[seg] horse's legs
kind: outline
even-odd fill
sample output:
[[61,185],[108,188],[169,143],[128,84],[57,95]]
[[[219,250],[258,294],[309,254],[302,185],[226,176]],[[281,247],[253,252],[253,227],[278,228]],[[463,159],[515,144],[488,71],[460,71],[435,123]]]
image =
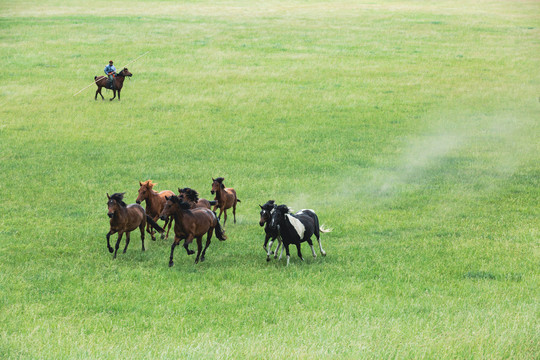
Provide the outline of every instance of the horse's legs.
[[173,258],[174,250],[177,245],[178,245],[181,240],[182,239],[176,236],[175,237],[173,243],[171,247],[170,259],[169,263],[169,267],[171,267],[174,265]]
[[324,251],[322,247],[322,243],[320,239],[320,235],[318,231],[317,230],[316,236],[319,246],[320,251],[322,256],[326,256],[326,252]]
[[311,247],[311,252],[313,255],[313,257],[317,257],[317,254],[315,254],[315,249],[313,249],[313,240],[312,242],[310,237],[307,241],[309,245],[310,249]]
[[167,240],[168,238],[169,232],[171,228],[173,221],[172,217],[169,217],[168,220],[168,227],[166,237]]
[[289,245],[288,243],[284,243],[285,250],[286,250],[287,266],[289,265],[290,258]]
[[296,244],[295,244],[297,248],[297,252],[299,257],[303,262],[304,260],[304,259],[301,253],[301,245],[302,244],[298,243]]
[[110,99],[111,102],[115,97],[116,99],[116,91],[117,90],[113,89],[113,98]]
[[193,239],[193,235],[189,235],[185,240],[183,245],[186,250],[187,254],[190,255],[194,254],[195,253],[194,251],[189,249],[188,247],[190,243],[191,243]]
[[141,225],[139,227],[141,234],[142,247],[142,251],[145,251],[144,240],[145,236],[144,232],[145,228],[144,230],[145,225],[141,223]]
[[109,232],[109,234],[108,232],[106,236],[107,242],[107,247],[110,253],[113,253],[114,250],[113,249],[110,245],[110,236],[114,234],[115,233],[117,232],[111,229]]
[[205,255],[206,251],[210,244],[211,243],[211,239],[213,234],[214,228],[210,228],[207,234],[207,239],[203,252],[202,251],[201,261],[202,263],[205,259]]
[[[170,217],[167,217],[164,224],[163,229],[165,229],[169,223]],[[165,239],[166,237],[165,232],[161,233],[161,239]],[[168,230],[167,232],[167,238],[168,236]],[[170,227],[169,225],[169,229],[170,231]]]
[[119,248],[120,243],[123,233],[124,232],[118,232],[118,237],[117,241],[115,245],[115,249],[113,259],[115,259],[117,255],[117,252]]
[[220,208],[220,212],[218,216],[218,219],[219,221],[223,212],[223,208],[221,206]]
[[236,203],[234,203],[233,208],[233,214],[234,224],[236,224],[235,211],[236,213]]
[[151,239],[154,241],[156,241],[156,239],[154,235],[155,233],[153,229],[150,224],[151,223],[147,223],[146,226],[146,231],[151,235]]
[[130,240],[130,232],[126,232],[126,242],[125,247],[123,251],[123,253],[126,253]]
[[225,225],[227,218],[227,214],[226,210],[228,209],[225,209],[223,210],[224,214],[224,220],[223,227],[225,227]]
[[197,248],[198,246],[197,255],[195,260],[195,264],[196,264],[200,261],[199,260],[202,249],[202,236],[198,236],[200,237],[197,237]]
[[269,246],[268,243],[269,238],[270,240],[270,236],[269,234],[265,234],[265,238],[263,246],[263,248],[267,254],[267,261],[270,261],[270,255],[272,254],[271,252],[271,248],[273,241],[270,241]]
[[118,99],[120,102],[120,95],[121,89],[118,89]]

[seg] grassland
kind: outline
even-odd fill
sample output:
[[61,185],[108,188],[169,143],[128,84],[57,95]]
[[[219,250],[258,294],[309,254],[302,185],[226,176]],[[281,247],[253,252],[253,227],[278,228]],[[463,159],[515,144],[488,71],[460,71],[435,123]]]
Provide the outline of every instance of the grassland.
[[[89,2],[48,0],[0,2],[0,315],[0,359],[250,358],[451,359],[537,359],[540,352],[539,289],[539,234],[540,4],[535,1],[437,1],[325,2],[295,1]],[[104,244],[108,225],[105,193],[122,192],[133,203],[140,180],[154,179],[159,190],[191,186],[208,198],[212,176],[237,189],[240,199],[237,225],[227,222],[227,242],[213,242],[202,265],[177,250],[174,268],[167,268],[170,241],[149,241],[143,254],[135,232],[127,253],[113,261]],[[322,237],[327,256],[300,262],[293,253],[291,265],[265,261],[257,205],[270,199],[298,208],[311,207],[333,232]],[[112,58],[119,67],[147,51],[151,53],[129,66],[134,76],[125,83],[121,102],[95,101],[93,88],[74,97]]]

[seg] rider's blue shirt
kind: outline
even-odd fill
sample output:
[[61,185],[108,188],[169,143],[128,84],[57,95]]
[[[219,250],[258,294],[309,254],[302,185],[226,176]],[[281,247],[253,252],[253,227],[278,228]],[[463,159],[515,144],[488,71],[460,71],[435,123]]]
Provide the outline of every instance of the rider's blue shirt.
[[106,66],[104,70],[105,74],[107,75],[110,73],[108,72],[112,72],[116,73],[116,69],[114,65],[110,65],[110,64]]

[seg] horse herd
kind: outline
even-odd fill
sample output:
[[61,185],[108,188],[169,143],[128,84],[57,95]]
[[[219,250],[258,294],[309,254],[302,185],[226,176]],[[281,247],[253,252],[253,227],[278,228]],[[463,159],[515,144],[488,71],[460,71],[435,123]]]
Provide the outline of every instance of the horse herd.
[[[239,200],[234,189],[225,187],[223,176],[212,180],[211,194],[215,194],[215,199],[211,201],[199,197],[198,193],[190,188],[178,189],[178,196],[169,190],[158,192],[152,189],[156,184],[149,180],[139,183],[138,197],[135,204],[127,205],[123,199],[125,193],[108,194],[108,215],[110,219],[110,229],[106,236],[108,250],[116,257],[124,232],[126,236],[124,254],[130,242],[130,232],[137,228],[141,231],[142,250],[145,251],[144,239],[146,230],[155,241],[155,229],[161,234],[161,238],[167,238],[174,219],[174,240],[171,247],[169,266],[174,266],[173,257],[176,246],[184,239],[183,246],[189,256],[196,253],[188,248],[195,238],[197,242],[197,255],[194,262],[204,261],[206,252],[214,232],[219,240],[223,241],[227,239],[224,229],[227,218],[227,209],[232,208],[234,223],[236,223],[236,206]],[[277,205],[271,200],[263,205],[259,205],[261,209],[259,225],[265,229],[265,239],[263,245],[268,261],[273,253],[271,249],[273,243],[277,238],[278,242],[274,257],[276,258],[281,247],[280,259],[285,247],[288,266],[290,259],[289,246],[293,243],[297,248],[298,256],[303,260],[300,244],[307,241],[314,257],[316,257],[311,236],[316,235],[321,255],[326,256],[321,243],[320,234],[332,231],[319,225],[318,217],[313,210],[303,209],[292,215],[291,209],[284,205]],[[118,232],[118,237],[114,250],[110,244],[110,236]],[[163,228],[157,224],[158,218],[165,221]],[[208,235],[203,249],[202,242],[204,234]],[[219,220],[224,213],[224,222],[222,227]],[[146,201],[146,211],[140,204]],[[218,216],[215,211],[218,207],[220,211]]]

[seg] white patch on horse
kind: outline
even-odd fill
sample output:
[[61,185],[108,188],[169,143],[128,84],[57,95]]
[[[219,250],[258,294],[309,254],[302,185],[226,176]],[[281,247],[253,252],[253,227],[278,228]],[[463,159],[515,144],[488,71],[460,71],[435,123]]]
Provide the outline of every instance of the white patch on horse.
[[301,221],[294,217],[289,214],[286,214],[287,218],[288,218],[290,223],[292,224],[300,238],[301,239],[303,239],[305,230],[305,228]]

